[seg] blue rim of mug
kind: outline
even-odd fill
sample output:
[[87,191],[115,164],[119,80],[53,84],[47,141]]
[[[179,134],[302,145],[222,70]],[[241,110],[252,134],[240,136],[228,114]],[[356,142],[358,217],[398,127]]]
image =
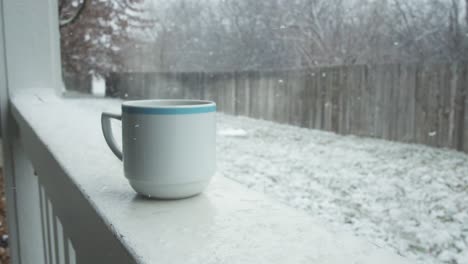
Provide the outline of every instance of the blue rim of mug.
[[127,101],[122,104],[122,112],[129,114],[143,114],[168,115],[200,114],[205,113],[216,112],[216,105],[213,101],[197,100],[172,100],[149,100]]

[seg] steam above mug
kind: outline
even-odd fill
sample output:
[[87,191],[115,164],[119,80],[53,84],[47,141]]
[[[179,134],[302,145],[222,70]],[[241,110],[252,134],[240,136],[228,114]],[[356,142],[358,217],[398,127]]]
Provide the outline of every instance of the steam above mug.
[[[127,101],[122,104],[122,115],[103,113],[101,119],[104,138],[114,154],[123,161],[125,175],[133,189],[140,194],[157,198],[168,199],[184,198],[198,194],[206,187],[215,172],[216,148],[215,142],[216,132],[215,118],[216,104],[210,101],[196,100],[140,100],[138,101]],[[110,123],[111,118],[122,120],[122,128],[123,152],[118,148],[112,133]]]

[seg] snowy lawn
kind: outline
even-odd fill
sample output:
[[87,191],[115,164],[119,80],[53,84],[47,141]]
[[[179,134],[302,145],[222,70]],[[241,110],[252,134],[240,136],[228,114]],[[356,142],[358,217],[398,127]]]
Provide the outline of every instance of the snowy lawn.
[[342,136],[326,132],[301,128],[242,117],[218,114],[218,173],[256,190],[261,191],[293,207],[304,210],[328,223],[327,228],[337,230],[352,230],[355,234],[383,247],[388,247],[402,255],[416,260],[420,263],[468,263],[468,155],[455,151],[353,136]]

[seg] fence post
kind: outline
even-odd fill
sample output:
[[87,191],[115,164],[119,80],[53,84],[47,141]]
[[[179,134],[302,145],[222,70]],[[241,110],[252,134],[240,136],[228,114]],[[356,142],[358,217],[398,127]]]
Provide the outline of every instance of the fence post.
[[455,63],[454,65],[450,65],[450,81],[449,86],[450,84],[449,92],[450,90],[450,104],[449,117],[448,138],[448,144],[450,144],[450,146],[454,146],[456,147],[454,140],[456,140],[455,135],[455,125],[456,119],[455,120],[456,105],[457,85],[458,79],[457,70],[457,66]]
[[459,134],[461,138],[460,143],[461,150],[468,153],[468,75],[468,64],[464,64],[462,68],[463,68],[460,75],[464,77],[462,81],[462,104],[464,109],[461,111],[462,115],[463,115],[461,119],[463,123],[463,124],[459,125],[462,130]]

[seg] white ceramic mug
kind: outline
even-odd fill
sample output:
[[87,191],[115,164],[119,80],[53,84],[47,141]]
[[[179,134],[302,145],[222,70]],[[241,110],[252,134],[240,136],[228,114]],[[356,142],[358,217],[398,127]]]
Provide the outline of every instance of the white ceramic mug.
[[[112,151],[119,159],[123,160],[125,175],[136,192],[148,196],[166,199],[174,199],[192,196],[201,192],[207,185],[215,172],[215,138],[216,134],[215,121],[216,104],[210,101],[196,100],[137,100],[122,103],[122,115],[103,113],[101,118],[103,134],[107,143]],[[122,120],[122,152],[116,143],[111,130],[111,118]]]

